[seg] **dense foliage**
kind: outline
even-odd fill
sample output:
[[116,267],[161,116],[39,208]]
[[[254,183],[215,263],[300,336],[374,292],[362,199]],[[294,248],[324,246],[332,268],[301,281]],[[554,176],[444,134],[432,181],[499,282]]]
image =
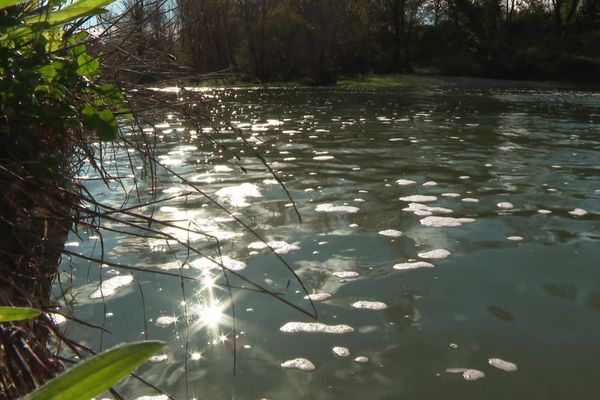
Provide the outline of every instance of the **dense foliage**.
[[[135,56],[143,56],[156,46],[166,49],[195,71],[203,73],[227,69],[257,77],[264,80],[303,80],[316,83],[332,82],[337,76],[350,74],[423,71],[496,77],[559,79],[599,79],[600,62],[600,2],[595,0],[272,0],[127,0],[127,7],[136,9],[133,32],[137,32]],[[164,10],[162,19],[156,16],[156,9]]]

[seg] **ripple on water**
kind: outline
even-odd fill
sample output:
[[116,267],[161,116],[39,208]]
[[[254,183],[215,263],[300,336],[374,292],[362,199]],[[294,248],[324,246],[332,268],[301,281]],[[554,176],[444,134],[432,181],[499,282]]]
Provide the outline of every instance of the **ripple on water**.
[[129,285],[133,280],[133,275],[123,275],[121,276],[116,276],[103,281],[97,290],[90,294],[89,298],[94,299],[105,298],[114,295],[119,288]]
[[386,229],[388,230],[379,231],[378,233],[383,236],[392,237],[400,237],[402,234],[402,232],[394,229]]
[[344,324],[332,325],[328,325],[323,323],[311,322],[307,323],[303,322],[289,322],[280,327],[280,332],[291,333],[315,333],[338,334],[344,334],[354,332],[354,328],[348,325]]
[[315,210],[318,212],[339,213],[355,213],[359,211],[359,207],[341,205],[343,206],[338,206],[328,203],[318,204]]
[[415,262],[399,263],[394,265],[393,268],[397,270],[407,270],[423,268],[430,268],[434,267],[434,265],[430,263],[423,261],[413,261]]
[[289,360],[282,363],[281,362],[281,367],[288,369],[297,369],[303,371],[310,371],[315,370],[315,366],[310,360],[303,358],[297,358],[295,359]]
[[432,202],[437,200],[437,196],[419,195],[414,195],[410,196],[401,197],[398,199],[407,202],[415,203]]
[[494,367],[507,372],[513,372],[517,371],[518,368],[516,364],[499,358],[489,358],[488,363]]
[[445,249],[437,249],[426,252],[418,253],[419,258],[430,259],[444,259],[451,255],[451,252]]
[[469,218],[458,218],[446,217],[430,216],[420,220],[421,225],[432,227],[456,227],[460,226],[464,223],[471,223],[475,221],[475,219]]
[[383,303],[384,302],[372,301],[357,301],[352,304],[352,307],[358,309],[373,310],[377,311],[379,310],[383,310],[387,308],[387,304]]

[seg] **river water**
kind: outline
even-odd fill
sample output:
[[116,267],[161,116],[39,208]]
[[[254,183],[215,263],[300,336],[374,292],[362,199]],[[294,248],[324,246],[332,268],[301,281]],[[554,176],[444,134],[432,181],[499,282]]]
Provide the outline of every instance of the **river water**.
[[[417,85],[391,89],[231,89],[209,92],[232,110],[232,121],[244,134],[225,128],[219,134],[194,131],[169,112],[146,131],[154,135],[157,158],[189,182],[157,169],[158,204],[132,209],[138,215],[121,216],[128,224],[104,218],[102,236],[105,266],[65,256],[60,283],[66,294],[57,298],[75,317],[106,328],[111,334],[70,321],[62,325],[67,334],[98,350],[144,338],[166,340],[165,350],[140,369],[139,374],[179,399],[506,399],[593,398],[597,395],[600,315],[600,91],[483,81],[425,81]],[[151,200],[148,167],[140,164],[111,191],[88,175],[81,177],[97,199],[120,208]],[[286,262],[313,297],[319,325],[310,317],[267,294],[241,289],[224,290],[222,270],[207,258],[219,261],[231,270],[312,314],[312,307]],[[95,258],[101,255],[100,235],[83,231],[68,242],[66,250]],[[140,382],[128,380],[117,388],[127,398],[158,395]],[[302,218],[300,223],[291,201],[248,146],[256,148],[286,186]],[[193,277],[195,281],[157,274],[116,268],[114,263]],[[256,288],[229,272],[230,285]],[[141,214],[167,222],[148,227]],[[234,216],[271,245],[273,252]],[[126,151],[116,151],[117,163],[125,160]],[[135,179],[141,198],[131,191]],[[232,215],[215,205],[210,199],[220,202]],[[147,237],[131,237],[130,232],[143,233]],[[106,168],[116,170],[109,156]],[[235,332],[232,317],[232,302],[235,308]]]

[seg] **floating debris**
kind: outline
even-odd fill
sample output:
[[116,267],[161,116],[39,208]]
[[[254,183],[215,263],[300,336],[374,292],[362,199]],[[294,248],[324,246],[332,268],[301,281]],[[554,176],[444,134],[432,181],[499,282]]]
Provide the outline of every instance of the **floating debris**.
[[354,278],[358,277],[360,275],[358,272],[354,271],[342,271],[338,272],[334,272],[333,275],[334,276],[341,279]]
[[460,226],[464,223],[471,223],[475,221],[475,219],[469,218],[458,218],[446,217],[430,216],[420,220],[421,225],[432,227],[456,227]]
[[463,378],[468,381],[475,381],[484,378],[485,376],[484,372],[474,369],[468,369],[463,372]]
[[309,299],[315,302],[319,302],[324,301],[332,297],[333,296],[329,293],[323,292],[319,293],[315,293],[304,296],[304,299]]
[[451,255],[451,252],[445,249],[437,249],[430,251],[426,252],[418,253],[419,258],[430,259],[442,259],[446,258]]
[[339,346],[336,346],[332,348],[332,352],[336,355],[340,357],[346,357],[350,356],[350,352],[348,348]]
[[299,322],[289,322],[280,327],[280,332],[291,333],[316,333],[339,334],[344,334],[354,332],[354,328],[348,325],[343,324],[333,325],[328,325],[323,323],[309,322],[311,323]]
[[518,370],[517,365],[511,362],[503,360],[499,358],[489,358],[488,363],[496,368],[497,368],[506,372],[514,372]]
[[351,206],[336,206],[332,204],[328,203],[323,203],[325,204],[318,204],[315,210],[318,212],[341,213],[355,213],[361,210],[357,207]]
[[119,288],[129,285],[134,279],[132,275],[123,275],[121,276],[116,276],[103,281],[97,290],[90,294],[89,298],[94,299],[105,298],[114,295]]
[[437,200],[437,196],[419,195],[414,195],[410,196],[401,197],[398,199],[407,202],[421,203],[426,202],[432,202]]
[[295,359],[289,360],[282,363],[281,362],[281,367],[288,369],[297,369],[303,371],[310,371],[315,370],[315,366],[310,360],[303,358],[297,358]]
[[434,265],[430,263],[423,261],[416,261],[414,262],[400,263],[393,265],[393,268],[397,270],[408,270],[422,268],[430,268],[434,267]]
[[370,301],[358,301],[354,303],[353,302],[352,307],[357,309],[376,310],[383,310],[387,308],[387,304],[383,303],[384,302]]
[[399,237],[404,233],[402,232],[397,230],[391,229],[386,229],[388,230],[379,231],[378,233],[381,235],[389,237]]

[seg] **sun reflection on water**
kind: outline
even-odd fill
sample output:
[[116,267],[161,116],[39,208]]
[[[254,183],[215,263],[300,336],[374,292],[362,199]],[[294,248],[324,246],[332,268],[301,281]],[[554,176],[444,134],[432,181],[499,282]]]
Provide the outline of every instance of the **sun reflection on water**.
[[190,314],[193,320],[193,324],[191,328],[192,332],[196,332],[205,329],[212,343],[215,344],[219,342],[224,343],[227,335],[223,335],[222,327],[223,328],[231,325],[231,318],[226,314],[226,310],[230,304],[230,300],[222,300],[219,296],[219,291],[226,292],[216,285],[216,276],[209,270],[203,270],[202,285],[196,294],[193,303],[190,308]]

